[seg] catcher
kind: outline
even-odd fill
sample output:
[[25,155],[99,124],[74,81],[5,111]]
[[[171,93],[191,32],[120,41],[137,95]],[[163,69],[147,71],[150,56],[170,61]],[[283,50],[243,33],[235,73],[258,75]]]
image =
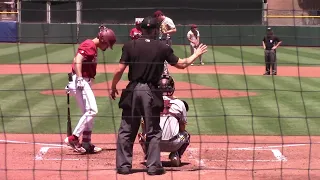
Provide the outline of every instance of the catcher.
[[[177,167],[181,165],[181,157],[184,153],[188,146],[190,142],[190,135],[185,129],[187,122],[187,112],[189,109],[187,102],[181,100],[174,97],[173,94],[175,90],[174,79],[170,76],[162,76],[160,83],[160,88],[163,92],[164,108],[160,118],[160,126],[162,130],[162,138],[160,144],[160,148],[161,152],[170,152],[169,156],[172,166],[177,166]],[[145,142],[145,138],[144,123],[143,118],[141,122],[142,133],[138,133],[139,141],[140,145],[141,145],[144,152],[146,155]]]

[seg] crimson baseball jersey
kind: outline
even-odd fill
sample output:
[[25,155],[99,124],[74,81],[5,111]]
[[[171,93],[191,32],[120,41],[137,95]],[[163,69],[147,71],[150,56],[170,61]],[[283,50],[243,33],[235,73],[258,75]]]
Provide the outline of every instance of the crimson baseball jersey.
[[[84,58],[84,59],[82,63],[82,77],[90,78],[94,78],[96,74],[97,62],[97,48],[93,41],[89,39],[87,39],[79,45],[77,52],[78,55],[78,53],[81,54]],[[75,63],[73,63],[72,66],[72,72],[75,73]]]
[[134,40],[132,39],[137,39],[142,35],[142,31],[138,30],[140,29],[134,28],[132,30],[131,28],[130,35],[131,39]]

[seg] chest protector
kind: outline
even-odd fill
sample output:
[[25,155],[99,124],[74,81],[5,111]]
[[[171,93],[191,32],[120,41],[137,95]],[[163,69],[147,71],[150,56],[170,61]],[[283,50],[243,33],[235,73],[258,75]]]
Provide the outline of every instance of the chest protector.
[[163,116],[167,116],[167,117],[171,116],[175,118],[175,119],[179,121],[181,120],[179,114],[173,113],[172,113],[169,111],[171,107],[172,103],[171,105],[170,100],[164,100],[164,108],[160,115]]
[[170,114],[169,110],[171,106],[170,100],[164,100],[164,108],[162,112],[161,111],[161,115],[169,115]]

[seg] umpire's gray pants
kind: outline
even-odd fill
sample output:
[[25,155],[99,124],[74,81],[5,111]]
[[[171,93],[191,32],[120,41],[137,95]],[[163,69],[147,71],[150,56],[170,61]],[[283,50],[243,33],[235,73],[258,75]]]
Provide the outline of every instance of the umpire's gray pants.
[[265,63],[266,69],[265,69],[267,73],[270,73],[270,65],[272,68],[272,72],[276,73],[277,71],[277,64],[276,51],[274,50],[265,50]]
[[147,159],[146,166],[149,168],[161,168],[162,164],[160,160],[160,141],[162,136],[162,132],[159,124],[160,122],[160,110],[158,109],[152,108],[153,95],[150,88],[147,84],[138,83],[134,89],[132,101],[132,109],[123,109],[121,123],[118,134],[118,139],[116,157],[116,165],[117,169],[126,168],[132,169],[132,163],[133,145],[139,129],[141,117],[142,115],[145,121],[146,135],[146,139]]
[[[164,63],[164,68],[163,75],[169,75],[168,64],[166,60]],[[163,39],[165,40],[160,40],[161,42],[171,47],[172,44],[172,40],[170,39]]]

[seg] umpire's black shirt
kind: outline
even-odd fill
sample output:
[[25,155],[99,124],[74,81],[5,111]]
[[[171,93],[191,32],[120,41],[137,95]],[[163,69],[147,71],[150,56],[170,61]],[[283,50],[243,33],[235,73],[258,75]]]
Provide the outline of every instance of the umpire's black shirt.
[[264,44],[265,42],[266,50],[271,50],[277,43],[281,41],[278,37],[273,35],[274,36],[265,36],[263,39]]
[[127,42],[122,49],[122,54],[120,62],[129,65],[129,71],[128,78],[130,82],[150,83],[154,85],[158,84],[164,69],[164,63],[165,59],[170,65],[176,65],[179,59],[178,57],[174,55],[172,48],[162,43],[158,40],[155,40],[143,38],[139,38],[139,39]]

